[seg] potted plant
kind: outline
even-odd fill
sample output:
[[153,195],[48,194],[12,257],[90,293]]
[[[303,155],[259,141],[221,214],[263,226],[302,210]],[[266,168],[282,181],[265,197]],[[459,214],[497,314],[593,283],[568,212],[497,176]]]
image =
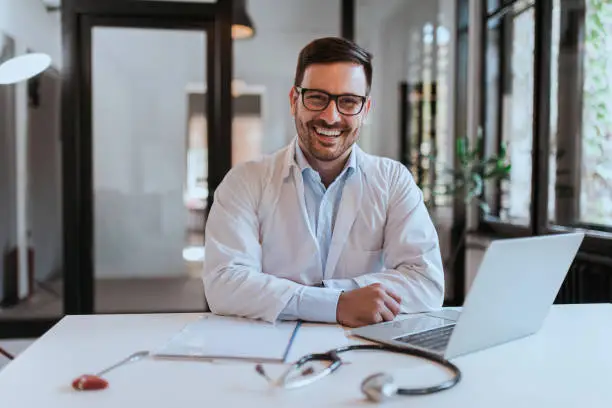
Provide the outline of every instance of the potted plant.
[[[474,146],[471,145],[468,137],[461,137],[456,142],[456,165],[445,169],[448,182],[438,185],[431,196],[431,201],[437,196],[451,196],[464,202],[467,207],[477,203],[480,212],[484,214],[490,213],[490,207],[482,196],[485,183],[490,180],[496,182],[509,178],[511,167],[507,153],[507,143],[502,143],[498,153],[484,158],[484,140],[480,128]],[[469,232],[467,224],[462,232],[460,239],[449,258],[444,263],[445,271],[449,265],[453,265],[460,249],[465,241]]]

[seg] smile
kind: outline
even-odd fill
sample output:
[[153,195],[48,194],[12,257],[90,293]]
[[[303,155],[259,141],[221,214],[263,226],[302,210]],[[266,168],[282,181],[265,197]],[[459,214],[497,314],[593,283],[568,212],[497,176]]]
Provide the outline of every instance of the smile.
[[314,127],[316,133],[321,136],[328,137],[337,137],[341,135],[342,131],[337,129],[331,129],[319,127]]

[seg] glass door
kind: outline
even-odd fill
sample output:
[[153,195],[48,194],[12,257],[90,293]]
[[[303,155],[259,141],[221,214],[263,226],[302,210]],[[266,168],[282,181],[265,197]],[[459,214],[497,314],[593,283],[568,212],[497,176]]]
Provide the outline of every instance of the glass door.
[[[220,0],[211,4],[155,1],[126,2],[112,0],[105,2],[82,2],[79,8],[64,8],[65,39],[69,54],[67,69],[74,74],[64,86],[69,97],[64,110],[64,214],[64,227],[66,270],[65,279],[65,313],[141,313],[202,311],[205,305],[202,283],[199,277],[202,261],[198,248],[202,248],[205,216],[216,187],[231,165],[231,0]],[[189,116],[190,88],[194,84],[213,84],[201,98],[207,98],[206,131],[193,136],[194,123]],[[195,163],[193,146],[207,145],[197,164],[206,167],[206,180],[198,180],[205,190],[191,188],[188,169]]]

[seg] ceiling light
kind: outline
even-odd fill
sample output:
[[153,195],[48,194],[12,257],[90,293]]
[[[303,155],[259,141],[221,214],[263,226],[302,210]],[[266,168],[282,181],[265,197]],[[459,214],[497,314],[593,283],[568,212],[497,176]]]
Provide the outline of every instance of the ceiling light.
[[235,40],[240,39],[244,39],[253,37],[255,32],[255,28],[251,19],[247,12],[246,5],[246,0],[233,0],[233,5],[232,37]]

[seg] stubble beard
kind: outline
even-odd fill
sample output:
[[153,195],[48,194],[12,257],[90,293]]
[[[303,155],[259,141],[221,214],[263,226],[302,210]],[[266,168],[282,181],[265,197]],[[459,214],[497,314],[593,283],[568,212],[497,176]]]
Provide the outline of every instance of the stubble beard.
[[352,129],[345,131],[344,127],[342,132],[337,138],[333,146],[325,144],[319,140],[313,126],[313,122],[309,122],[305,123],[296,118],[295,120],[298,131],[298,136],[302,144],[308,151],[311,156],[320,161],[328,162],[336,160],[343,156],[346,152],[357,139],[358,129]]

